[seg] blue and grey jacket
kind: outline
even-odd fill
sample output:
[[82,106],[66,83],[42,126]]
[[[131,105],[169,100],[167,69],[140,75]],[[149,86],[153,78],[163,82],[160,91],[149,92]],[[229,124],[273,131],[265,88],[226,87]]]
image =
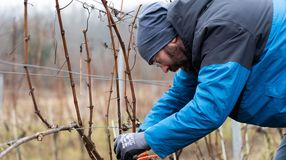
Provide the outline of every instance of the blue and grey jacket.
[[[174,78],[173,85],[159,100],[153,107],[140,127],[140,130],[145,130],[145,137],[149,146],[162,158],[196,141],[205,136],[222,125],[228,116],[240,122],[269,127],[286,127],[286,0],[215,0],[211,1],[205,0],[180,0],[172,3],[168,11],[168,19],[184,42],[189,51],[190,71],[179,69]],[[205,5],[198,7],[198,1],[204,1]]]

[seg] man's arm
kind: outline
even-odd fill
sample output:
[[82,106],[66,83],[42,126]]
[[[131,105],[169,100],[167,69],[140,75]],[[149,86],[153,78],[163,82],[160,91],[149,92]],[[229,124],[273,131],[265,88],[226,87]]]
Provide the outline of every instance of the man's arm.
[[197,81],[196,77],[192,74],[188,72],[182,71],[184,70],[179,70],[176,74],[173,81],[173,86],[166,92],[163,95],[153,107],[149,113],[146,117],[142,125],[140,126],[139,131],[143,131],[169,116],[178,111],[183,107],[192,99],[197,85]]
[[219,127],[225,120],[232,110],[247,80],[250,73],[250,69],[255,51],[255,39],[252,34],[242,27],[232,23],[218,20],[206,26],[206,28],[201,30],[204,38],[204,42],[202,42],[201,56],[197,57],[201,59],[201,66],[198,77],[198,83],[195,94],[192,100],[187,103],[182,109],[149,128],[145,132],[145,139],[152,150],[162,158],[200,139]]
[[174,80],[174,84],[161,98],[154,106],[146,118],[144,122],[140,127],[139,132],[141,133],[129,133],[118,136],[115,141],[114,146],[114,150],[116,154],[118,159],[132,159],[133,156],[139,154],[144,151],[150,149],[150,148],[146,142],[145,137],[145,130],[154,125],[163,119],[178,111],[190,101],[193,97],[197,83],[197,79],[190,73],[181,70],[176,73]]
[[225,120],[232,110],[239,95],[246,81],[250,71],[234,62],[230,62],[222,65],[214,65],[202,68],[199,74],[199,83],[193,99],[178,112],[168,117],[145,131],[145,138],[148,144],[156,154],[157,154],[162,158],[194,142],[208,134],[220,126]]

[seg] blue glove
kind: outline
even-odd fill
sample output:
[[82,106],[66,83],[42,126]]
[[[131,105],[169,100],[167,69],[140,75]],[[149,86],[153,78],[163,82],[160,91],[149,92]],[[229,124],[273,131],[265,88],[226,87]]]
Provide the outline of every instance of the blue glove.
[[144,132],[139,132],[141,133],[130,133],[119,135],[115,140],[114,147],[114,151],[116,155],[117,159],[124,160],[133,160],[133,157],[145,151],[150,149],[144,137]]

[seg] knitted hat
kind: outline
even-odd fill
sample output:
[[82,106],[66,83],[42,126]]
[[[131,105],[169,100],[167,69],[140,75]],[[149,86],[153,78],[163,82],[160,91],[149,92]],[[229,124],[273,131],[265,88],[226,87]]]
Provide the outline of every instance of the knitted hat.
[[140,14],[138,18],[139,20],[137,34],[137,45],[139,52],[143,59],[147,61],[150,65],[152,57],[157,53],[173,39],[177,34],[171,24],[167,21],[166,16],[167,18],[167,8],[164,4],[159,2],[155,2],[145,7]]

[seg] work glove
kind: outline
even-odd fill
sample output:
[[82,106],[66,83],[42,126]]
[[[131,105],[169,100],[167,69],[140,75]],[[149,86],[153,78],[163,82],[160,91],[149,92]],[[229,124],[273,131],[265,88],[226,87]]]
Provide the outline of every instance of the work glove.
[[116,155],[117,159],[124,160],[133,160],[133,157],[145,151],[150,149],[144,137],[144,132],[139,132],[141,133],[129,133],[120,135],[115,139],[114,146],[114,151]]

